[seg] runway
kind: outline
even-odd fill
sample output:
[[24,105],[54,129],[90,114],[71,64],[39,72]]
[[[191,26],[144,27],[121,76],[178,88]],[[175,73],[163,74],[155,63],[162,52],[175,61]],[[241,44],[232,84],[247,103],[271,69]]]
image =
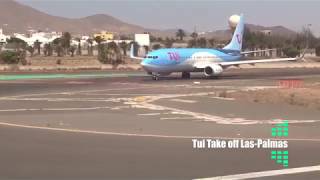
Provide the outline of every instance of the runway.
[[[76,76],[72,75],[56,78],[24,78],[0,81],[0,137],[2,145],[0,151],[0,178],[23,179],[23,178],[42,179],[194,179],[282,169],[284,168],[270,159],[270,149],[196,149],[192,147],[192,139],[196,138],[227,139],[264,139],[271,138],[271,128],[281,120],[289,120],[289,136],[281,139],[288,140],[290,153],[289,168],[308,167],[320,165],[320,158],[318,154],[320,147],[320,110],[284,104],[269,104],[241,101],[220,96],[221,92],[277,88],[280,79],[302,79],[305,85],[317,83],[320,79],[320,69],[294,68],[290,69],[235,69],[227,72],[218,79],[203,78],[200,73],[187,80],[180,80],[178,74],[163,78],[158,82],[138,72],[115,73],[101,76]],[[320,171],[294,173],[267,177],[261,179],[300,179],[304,177],[311,179],[318,179]]]

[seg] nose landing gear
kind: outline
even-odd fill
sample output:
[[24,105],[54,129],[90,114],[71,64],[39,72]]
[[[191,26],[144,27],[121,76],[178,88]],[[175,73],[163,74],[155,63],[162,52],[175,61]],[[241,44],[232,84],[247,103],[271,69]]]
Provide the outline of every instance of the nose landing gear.
[[159,75],[155,74],[152,74],[152,80],[159,80]]

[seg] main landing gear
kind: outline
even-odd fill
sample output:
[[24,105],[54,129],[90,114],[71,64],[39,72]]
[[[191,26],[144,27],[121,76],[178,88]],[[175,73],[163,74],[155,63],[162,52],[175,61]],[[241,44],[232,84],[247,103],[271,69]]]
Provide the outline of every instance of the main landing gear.
[[159,75],[155,74],[152,74],[152,80],[159,80]]
[[191,75],[190,76],[190,72],[182,72],[182,78],[185,79],[190,79]]
[[[152,75],[152,80],[159,80],[160,76],[161,75],[158,73],[151,72],[153,73],[149,72],[147,73],[151,75]],[[184,79],[190,79],[191,77],[191,76],[190,72],[182,72],[182,76],[180,76]],[[162,75],[170,75],[168,74],[160,74]]]

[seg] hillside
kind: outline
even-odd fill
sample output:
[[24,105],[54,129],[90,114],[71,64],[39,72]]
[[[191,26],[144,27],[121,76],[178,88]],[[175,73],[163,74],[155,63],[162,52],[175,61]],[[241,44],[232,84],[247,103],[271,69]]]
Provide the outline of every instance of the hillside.
[[[19,3],[13,0],[0,0],[0,24],[4,26],[4,33],[10,33],[17,32],[24,33],[29,29],[48,31],[67,31],[76,34],[90,34],[104,30],[120,33],[125,33],[127,34],[149,32],[156,36],[167,37],[175,37],[176,29],[160,30],[149,29],[139,26],[127,23],[105,14],[98,14],[86,17],[73,19],[69,18],[54,16],[45,13],[28,6]],[[272,30],[272,34],[286,36],[290,36],[295,34],[295,32],[282,26],[267,27],[249,24],[248,25],[249,29],[253,31]],[[217,30],[219,31],[209,32],[204,34],[205,37],[211,38],[213,37],[217,39],[229,39],[231,35],[229,30]]]
[[148,29],[138,26],[129,24],[121,21],[109,15],[99,14],[82,18],[77,19],[73,19],[61,17],[53,16],[34,9],[28,6],[23,5],[16,2],[12,0],[2,0],[0,3],[0,24],[8,24],[4,27],[5,33],[20,32],[24,32],[29,29],[36,29],[54,31],[67,31],[80,34],[97,32],[101,30],[105,30],[117,32],[122,33],[143,32]]
[[[281,26],[274,26],[268,27],[257,25],[250,24],[246,24],[246,27],[252,32],[260,32],[264,30],[270,30],[272,35],[278,36],[291,37],[296,35],[297,33],[285,27]],[[231,34],[232,35],[230,30],[216,30],[218,31],[209,32],[202,35],[203,37],[212,38],[223,40],[227,40],[231,38]]]

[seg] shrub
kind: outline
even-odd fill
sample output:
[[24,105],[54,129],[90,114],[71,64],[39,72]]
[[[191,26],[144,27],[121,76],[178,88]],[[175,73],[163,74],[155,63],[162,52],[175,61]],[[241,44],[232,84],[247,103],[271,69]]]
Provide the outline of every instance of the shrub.
[[157,50],[161,48],[161,45],[159,44],[154,44],[152,47],[153,50]]
[[17,64],[19,62],[20,58],[19,59],[19,54],[18,52],[10,51],[2,51],[0,55],[1,60],[6,64]]
[[320,56],[320,44],[316,46],[315,50],[316,56]]
[[28,65],[28,61],[25,59],[21,59],[21,63],[23,66]]
[[300,53],[298,49],[294,47],[287,47],[283,49],[283,52],[286,56],[291,57],[295,57],[299,55]]

